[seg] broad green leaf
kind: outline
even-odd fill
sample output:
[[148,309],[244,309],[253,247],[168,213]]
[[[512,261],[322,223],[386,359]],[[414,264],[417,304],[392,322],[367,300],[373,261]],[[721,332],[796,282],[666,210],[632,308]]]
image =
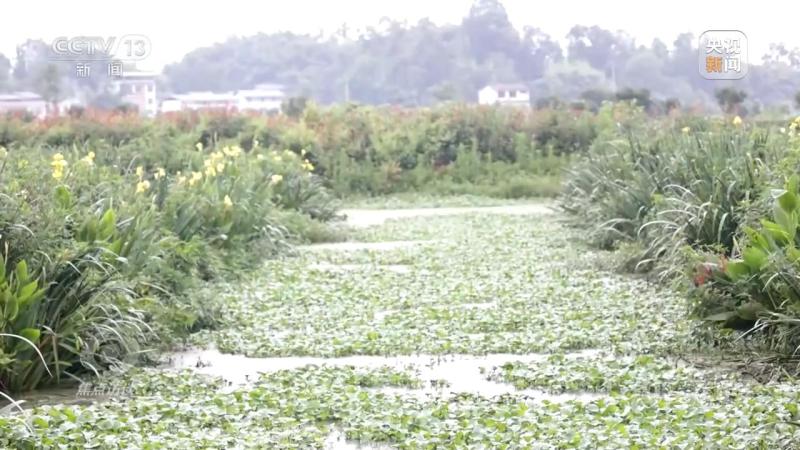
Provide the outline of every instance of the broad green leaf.
[[98,240],[106,240],[113,236],[116,224],[116,219],[115,214],[113,209],[108,209],[101,218],[98,229]]
[[772,239],[779,243],[784,244],[788,242],[793,238],[782,226],[778,224],[765,219],[761,220],[762,225]]
[[21,260],[17,263],[15,271],[16,277],[18,283],[26,283],[28,280],[28,269],[27,264],[25,260]]
[[777,199],[781,209],[787,213],[791,213],[797,210],[798,204],[798,200],[797,196],[796,191],[788,191],[788,190],[781,195]]
[[4,317],[7,321],[12,322],[16,319],[19,311],[19,303],[16,297],[12,295],[10,295],[5,303],[4,313]]
[[71,207],[72,203],[72,197],[70,191],[65,185],[61,185],[56,188],[55,192],[55,196],[58,203],[62,208],[66,209]]
[[757,302],[750,301],[738,307],[736,311],[739,317],[748,320],[756,320],[761,312],[765,311],[765,307],[761,304]]
[[787,181],[785,186],[787,191],[793,193],[797,193],[800,186],[800,178],[797,174],[793,174]]
[[733,260],[729,261],[726,267],[726,272],[734,281],[742,279],[748,277],[750,274],[750,269],[747,264],[740,260]]
[[746,249],[742,253],[743,260],[751,270],[758,271],[762,269],[767,262],[768,256],[766,252],[759,248],[755,247],[750,247]]
[[23,285],[18,289],[17,296],[21,303],[25,303],[35,292],[38,286],[38,281],[34,280],[25,285]]
[[37,343],[41,335],[40,330],[33,328],[26,328],[17,333],[21,336],[29,340],[34,343]]
[[798,225],[797,220],[797,216],[795,212],[789,212],[785,211],[781,208],[775,208],[774,214],[775,222],[780,225],[784,232],[786,232],[790,241],[793,241],[796,231]]

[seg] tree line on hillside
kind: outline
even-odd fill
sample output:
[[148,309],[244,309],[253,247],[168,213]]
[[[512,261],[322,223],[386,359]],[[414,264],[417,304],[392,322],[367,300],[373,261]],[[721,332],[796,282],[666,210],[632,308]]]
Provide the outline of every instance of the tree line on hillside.
[[[626,92],[646,92],[650,100],[659,100],[664,105],[701,108],[720,103],[716,92],[727,88],[746,93],[741,110],[758,111],[767,106],[788,113],[800,88],[800,51],[776,43],[758,65],[753,60],[747,78],[733,82],[709,81],[698,75],[696,38],[689,33],[679,34],[670,47],[658,39],[644,46],[622,31],[612,31],[596,26],[574,26],[568,34],[566,48],[536,27],[514,28],[500,0],[476,0],[460,24],[437,25],[426,19],[411,25],[387,19],[355,36],[344,27],[335,36],[315,36],[282,32],[230,39],[222,43],[193,50],[180,61],[165,67],[161,88],[169,93],[202,90],[222,91],[249,88],[258,83],[275,82],[287,85],[292,94],[310,97],[321,103],[349,101],[373,104],[425,105],[448,100],[475,101],[479,87],[495,82],[521,82],[528,85],[538,101],[556,98],[567,101],[579,100],[592,105]],[[51,97],[77,91],[98,101],[109,101],[104,79],[57,81],[61,66],[55,69],[43,59],[42,41],[29,41],[19,47],[15,65],[0,55],[0,90],[23,86]]]

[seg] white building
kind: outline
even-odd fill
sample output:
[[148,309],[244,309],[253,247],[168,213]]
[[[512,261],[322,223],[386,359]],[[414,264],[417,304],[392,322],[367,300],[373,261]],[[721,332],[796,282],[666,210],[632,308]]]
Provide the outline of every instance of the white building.
[[264,112],[279,111],[282,103],[286,97],[284,86],[276,84],[259,84],[254,89],[237,91],[235,95],[237,102],[237,107],[239,111],[251,111]]
[[230,110],[237,108],[237,97],[230,93],[216,93],[207,91],[201,92],[191,92],[184,94],[176,94],[165,97],[161,104],[161,113],[187,110],[221,109]]
[[492,84],[484,87],[478,93],[479,104],[486,105],[497,105],[526,106],[530,106],[530,92],[527,86],[520,84]]
[[0,94],[0,114],[11,113],[25,113],[30,114],[38,118],[43,118],[47,115],[48,109],[47,102],[40,96],[32,92],[16,92],[8,94]]
[[263,112],[279,111],[282,103],[286,97],[284,86],[275,84],[260,84],[252,89],[235,91],[235,92],[218,93],[207,91],[171,95],[163,99],[160,111],[163,113],[186,110],[197,110],[216,109]]
[[138,109],[140,114],[150,116],[154,116],[158,111],[158,105],[156,99],[156,82],[157,74],[148,72],[123,72],[123,74],[112,82],[112,87],[125,103],[134,104]]

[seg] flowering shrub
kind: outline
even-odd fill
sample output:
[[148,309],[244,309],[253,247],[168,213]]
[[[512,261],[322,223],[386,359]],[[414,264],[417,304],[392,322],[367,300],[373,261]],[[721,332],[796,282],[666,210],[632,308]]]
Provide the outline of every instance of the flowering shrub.
[[134,157],[125,164],[116,153],[120,148],[101,145],[91,149],[77,145],[55,148],[16,146],[0,151],[0,307],[0,391],[19,391],[58,381],[65,375],[115,364],[137,354],[139,347],[159,338],[164,339],[214,321],[206,316],[211,305],[197,303],[186,294],[200,282],[258,262],[285,249],[287,241],[303,229],[282,226],[289,214],[305,216],[307,221],[330,219],[336,207],[313,173],[313,165],[299,154],[266,150],[255,143],[247,153],[237,145],[198,145],[173,151],[169,166],[156,160],[141,161]]

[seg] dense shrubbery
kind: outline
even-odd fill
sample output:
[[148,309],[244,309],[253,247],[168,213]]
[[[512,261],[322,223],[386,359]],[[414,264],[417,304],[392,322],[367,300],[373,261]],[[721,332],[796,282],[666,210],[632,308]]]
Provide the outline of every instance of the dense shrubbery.
[[31,389],[86,370],[97,370],[126,359],[137,357],[143,345],[158,339],[167,339],[213,322],[213,302],[187,294],[204,280],[248,266],[281,251],[293,237],[304,239],[305,226],[332,218],[335,208],[331,198],[312,173],[313,167],[300,153],[270,151],[256,144],[247,152],[235,145],[177,146],[161,151],[145,149],[140,159],[132,146],[136,139],[118,147],[97,142],[53,148],[15,142],[0,151],[0,381],[1,392]]
[[[573,217],[576,223],[591,230],[591,242],[603,248],[626,248],[627,269],[655,273],[666,279],[689,281],[692,314],[708,322],[745,330],[760,329],[771,349],[786,355],[794,354],[800,344],[800,309],[797,305],[800,289],[794,255],[798,215],[797,168],[798,120],[785,127],[747,125],[737,117],[731,120],[714,120],[684,119],[657,127],[638,128],[636,134],[623,127],[596,140],[587,155],[570,169],[560,203]],[[792,178],[784,191],[774,191],[788,178]],[[772,212],[769,205],[778,202]]]
[[85,113],[80,117],[56,119],[44,124],[13,119],[0,122],[0,145],[11,147],[20,143],[53,145],[108,146],[116,150],[97,155],[108,164],[138,164],[148,167],[159,165],[168,170],[179,170],[184,161],[170,150],[176,146],[189,146],[199,142],[206,147],[222,143],[236,144],[247,152],[256,141],[263,148],[279,151],[289,150],[298,154],[302,151],[328,186],[341,196],[353,194],[372,195],[413,191],[480,194],[503,197],[552,196],[558,192],[560,171],[574,154],[585,151],[596,136],[595,115],[586,112],[562,110],[533,111],[510,108],[481,107],[457,104],[429,109],[409,109],[347,105],[323,108],[311,104],[296,118],[286,116],[258,117],[219,112],[170,114],[153,121],[122,115],[102,115]]

